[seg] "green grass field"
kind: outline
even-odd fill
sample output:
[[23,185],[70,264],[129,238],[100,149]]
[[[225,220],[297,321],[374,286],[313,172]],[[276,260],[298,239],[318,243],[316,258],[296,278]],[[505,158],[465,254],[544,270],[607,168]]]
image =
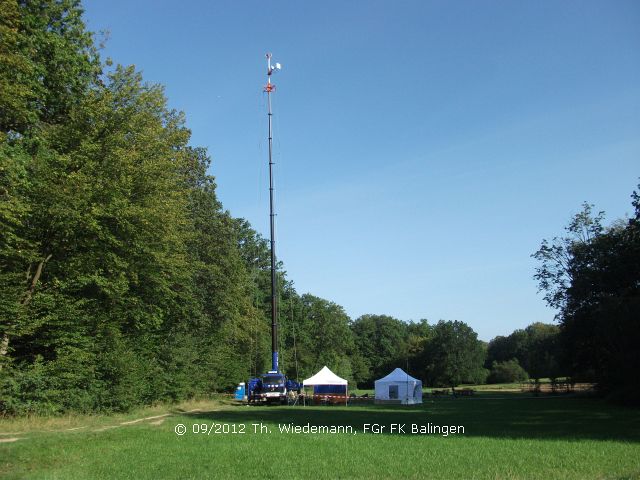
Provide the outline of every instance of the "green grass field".
[[[186,413],[174,409],[170,416],[159,417],[162,408],[113,417],[74,417],[52,420],[5,420],[0,423],[0,439],[20,439],[0,444],[0,477],[39,479],[143,478],[280,478],[474,478],[505,479],[509,478],[572,479],[605,478],[640,478],[640,411],[615,407],[594,399],[546,396],[535,398],[522,394],[480,394],[472,398],[427,399],[422,406],[276,407],[251,407],[220,401],[198,405],[205,411]],[[356,433],[279,433],[278,424],[351,426]],[[411,424],[426,424],[464,426],[464,435],[409,434]],[[363,433],[363,425],[375,423],[386,426],[382,434]],[[211,424],[229,424],[228,430],[244,433],[216,433]],[[390,433],[390,424],[405,424],[406,434]],[[254,433],[252,424],[263,424],[270,433]],[[174,431],[177,424],[185,425],[187,432],[179,437]],[[153,418],[135,423],[121,424],[137,419],[136,414]]]

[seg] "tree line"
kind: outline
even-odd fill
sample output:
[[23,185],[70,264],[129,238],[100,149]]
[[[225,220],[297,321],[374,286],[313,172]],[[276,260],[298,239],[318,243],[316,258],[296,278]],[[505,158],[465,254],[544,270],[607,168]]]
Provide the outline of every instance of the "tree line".
[[539,250],[533,256],[540,262],[535,275],[547,304],[558,311],[557,319],[560,327],[560,362],[570,376],[596,383],[600,391],[616,401],[632,404],[640,404],[640,255],[640,187],[631,195],[634,212],[630,218],[616,220],[609,226],[604,225],[604,212],[595,212],[593,206],[587,203],[583,204],[582,210],[573,217],[565,229],[564,235],[543,241]]
[[[183,113],[170,109],[161,86],[146,83],[135,67],[116,65],[101,59],[93,35],[84,25],[79,0],[0,0],[0,333],[0,412],[13,414],[76,411],[120,411],[159,401],[172,401],[229,390],[240,381],[269,369],[270,264],[268,243],[246,220],[233,217],[217,199],[215,178],[208,173],[211,160],[205,148],[192,146]],[[556,326],[536,324],[485,344],[470,327],[461,321],[405,322],[386,315],[364,315],[352,321],[340,305],[310,294],[299,294],[281,263],[278,270],[281,365],[289,377],[303,379],[325,365],[364,388],[399,365],[434,386],[559,376],[586,368],[598,375],[598,367],[576,356],[572,365],[560,353],[568,345],[584,345],[571,326],[581,322],[590,302],[578,296],[589,282],[575,275],[583,287],[563,293],[553,289],[549,296],[575,309]],[[606,264],[608,256],[597,248],[615,249],[627,239],[624,227],[613,240],[603,229],[593,241],[571,251],[577,264],[591,265],[586,255],[595,255]],[[555,277],[540,269],[543,288],[552,288]],[[626,311],[606,302],[608,311],[622,319]],[[553,256],[543,262],[551,273]],[[602,278],[603,289],[613,287]],[[618,366],[622,357],[607,367]]]
[[79,2],[72,0],[0,1],[0,30],[0,162],[0,410],[8,413],[37,412],[122,410],[160,400],[173,400],[224,389],[248,372],[247,359],[253,349],[252,339],[266,330],[261,312],[254,302],[255,282],[238,245],[241,225],[225,211],[215,195],[215,180],[207,172],[211,160],[204,149],[191,146],[183,114],[169,108],[161,86],[145,83],[134,67],[114,66],[101,60],[91,32],[86,31]]

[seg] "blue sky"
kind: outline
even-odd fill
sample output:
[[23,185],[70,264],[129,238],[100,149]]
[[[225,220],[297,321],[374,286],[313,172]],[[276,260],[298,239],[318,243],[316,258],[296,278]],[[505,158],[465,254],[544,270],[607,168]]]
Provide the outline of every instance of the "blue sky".
[[638,1],[538,1],[534,2],[476,1],[233,2],[84,0],[89,29],[111,31],[104,54],[119,63],[136,65],[148,81],[164,84],[171,107],[185,111],[193,145],[208,147],[221,201],[234,216],[247,218],[258,231],[268,236],[268,184],[264,53],[270,50],[284,69],[273,78],[278,90],[273,98],[278,224],[277,252],[300,293],[310,292],[341,304],[352,318],[367,313],[388,314],[404,320],[458,319],[469,323],[484,341],[537,321],[551,322],[555,312],[545,306],[532,277],[536,263],[530,257],[543,239],[558,235],[585,199],[606,211],[610,220],[632,213],[629,197],[640,177],[640,5]]

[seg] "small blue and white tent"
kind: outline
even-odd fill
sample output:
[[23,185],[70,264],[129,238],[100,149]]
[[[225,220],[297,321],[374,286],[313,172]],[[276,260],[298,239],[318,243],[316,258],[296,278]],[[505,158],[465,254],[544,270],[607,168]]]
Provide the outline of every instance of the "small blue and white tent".
[[375,381],[375,403],[414,404],[422,404],[422,382],[406,373],[401,368],[397,368],[388,375],[380,379]]

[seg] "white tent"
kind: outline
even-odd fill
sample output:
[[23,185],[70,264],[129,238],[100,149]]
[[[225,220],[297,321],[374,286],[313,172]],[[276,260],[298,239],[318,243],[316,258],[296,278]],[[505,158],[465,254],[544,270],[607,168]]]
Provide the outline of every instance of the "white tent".
[[[344,392],[345,404],[347,401],[347,380],[341,378],[334,373],[325,365],[320,371],[311,377],[303,381],[303,386],[344,386]],[[339,398],[342,398],[342,388],[340,388]],[[335,396],[335,392],[333,392],[326,396]]]
[[320,371],[311,377],[303,381],[303,386],[320,385],[347,385],[347,380],[341,378],[334,373],[325,365]]
[[422,403],[422,381],[412,377],[400,368],[397,368],[385,377],[375,381],[375,403],[382,403],[413,404],[418,404]]

